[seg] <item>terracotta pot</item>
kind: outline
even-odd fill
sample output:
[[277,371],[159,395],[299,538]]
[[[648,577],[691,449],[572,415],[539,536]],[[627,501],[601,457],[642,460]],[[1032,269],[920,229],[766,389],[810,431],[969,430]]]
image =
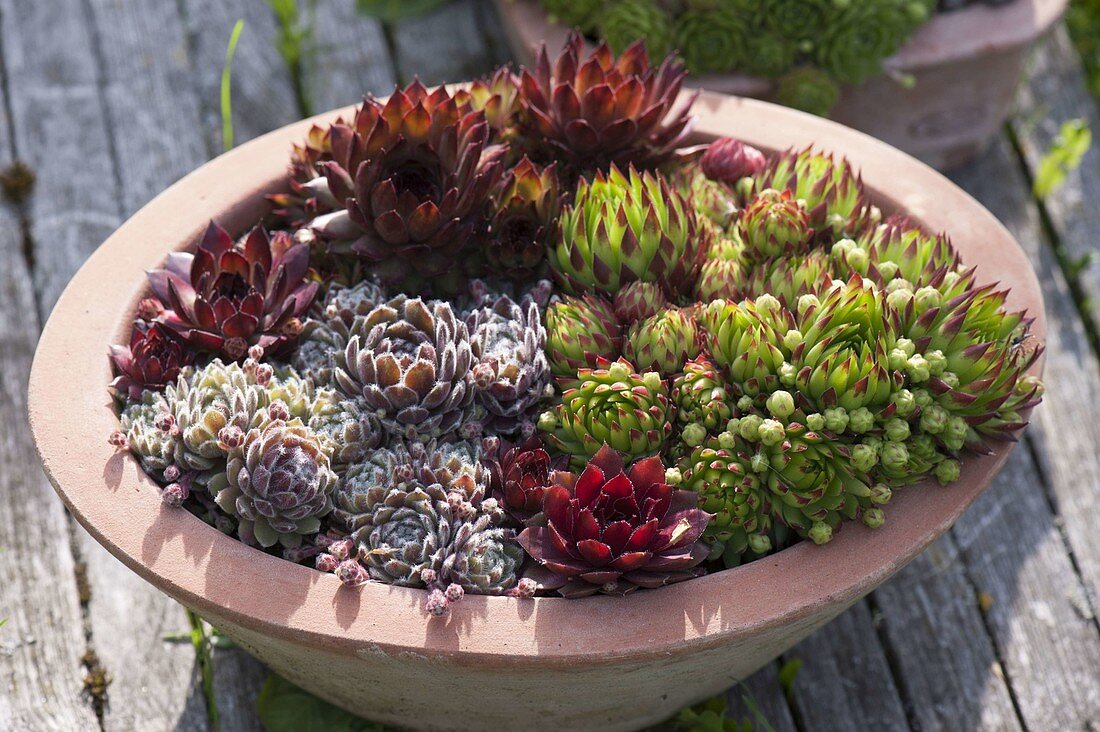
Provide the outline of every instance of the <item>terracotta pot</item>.
[[[158,489],[129,454],[115,452],[106,439],[119,425],[108,395],[107,343],[124,342],[136,303],[145,293],[144,270],[160,265],[168,251],[192,247],[210,218],[240,233],[267,210],[262,194],[281,188],[288,151],[312,123],[332,120],[330,113],[277,130],[214,160],[173,186],[130,219],[93,254],[62,295],[41,337],[29,385],[30,423],[46,473],[70,510],[91,534],[136,573],[198,613],[288,679],[350,711],[382,721],[426,729],[631,729],[658,721],[685,705],[722,691],[823,625],[898,570],[947,529],[1005,465],[1010,443],[988,456],[965,459],[960,482],[947,489],[925,484],[901,490],[889,507],[886,526],[874,531],[853,522],[824,548],[805,542],[752,564],[669,587],[616,598],[522,600],[468,595],[447,618],[426,619],[422,591],[371,583],[357,590],[343,588],[335,577],[264,554],[223,535],[183,510],[162,508]],[[862,172],[876,202],[888,212],[904,209],[931,230],[949,230],[966,261],[980,263],[980,279],[1011,286],[1010,307],[1029,309],[1040,341],[1045,331],[1039,283],[1019,246],[990,213],[938,173],[887,145],[834,123],[762,102],[706,94],[698,102],[697,142],[732,134],[770,151],[813,142],[848,156]]]
[[[1063,15],[1068,0],[1017,0],[996,8],[980,4],[938,15],[917,30],[903,48],[884,63],[889,73],[909,75],[916,82],[908,89],[888,75],[873,78],[858,86],[845,86],[831,117],[899,148],[936,167],[946,169],[963,164],[978,155],[1008,119],[1029,48]],[[534,50],[545,40],[552,51],[562,46],[569,30],[550,22],[537,0],[494,0],[516,57],[523,63],[531,63]],[[742,74],[714,74],[689,77],[689,85],[714,91],[771,100],[776,87],[771,80]]]

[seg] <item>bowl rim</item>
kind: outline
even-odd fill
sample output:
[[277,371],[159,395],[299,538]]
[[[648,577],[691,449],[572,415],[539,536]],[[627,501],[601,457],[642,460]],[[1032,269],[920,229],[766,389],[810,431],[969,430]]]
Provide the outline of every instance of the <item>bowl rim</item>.
[[[213,159],[166,190],[130,218],[91,255],[60,296],[39,340],[29,381],[28,410],[34,441],[47,476],[75,518],[107,549],[137,574],[195,611],[270,636],[339,654],[404,654],[461,664],[492,664],[499,668],[571,667],[578,663],[602,664],[696,652],[809,618],[826,606],[847,607],[899,569],[945,531],[1001,470],[1014,443],[1003,443],[990,455],[965,458],[960,480],[948,489],[918,484],[896,492],[883,527],[873,531],[853,521],[823,548],[804,542],[747,565],[664,588],[617,597],[519,599],[468,595],[445,617],[425,621],[422,590],[371,583],[356,589],[344,588],[336,577],[256,551],[185,512],[163,508],[157,487],[129,453],[116,453],[106,439],[119,426],[106,386],[110,379],[107,344],[123,342],[136,303],[145,293],[144,270],[159,265],[168,251],[193,246],[210,219],[241,233],[268,209],[261,194],[283,189],[288,151],[310,128],[353,110],[347,106],[280,128]],[[1010,284],[1009,307],[1029,310],[1037,343],[1044,342],[1045,316],[1037,277],[1013,236],[974,199],[931,168],[884,143],[833,122],[760,101],[703,92],[695,104],[696,140],[731,134],[769,151],[808,145],[847,156],[861,172],[875,201],[887,210],[904,210],[931,230],[949,230],[965,261],[979,264],[979,280]]]

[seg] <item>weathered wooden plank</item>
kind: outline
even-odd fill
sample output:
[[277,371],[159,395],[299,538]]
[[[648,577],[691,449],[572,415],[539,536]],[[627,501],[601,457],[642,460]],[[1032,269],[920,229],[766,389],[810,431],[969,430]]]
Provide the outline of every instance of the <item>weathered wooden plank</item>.
[[737,721],[748,720],[753,723],[755,729],[761,729],[761,725],[757,725],[756,711],[771,725],[775,732],[793,732],[797,729],[789,706],[778,679],[778,662],[769,664],[747,679],[730,689],[727,694],[728,704],[727,716]]
[[81,658],[86,648],[65,511],[42,473],[25,423],[27,379],[38,332],[30,275],[22,256],[18,222],[6,210],[0,213],[0,314],[0,404],[0,458],[0,517],[0,621],[7,621],[0,630],[0,730],[89,730],[98,727],[91,705],[82,698]]
[[354,0],[330,0],[317,6],[314,30],[315,50],[304,60],[303,77],[312,103],[313,111],[317,112],[357,103],[368,93],[382,96],[391,93],[396,82],[396,74],[389,52],[381,23],[356,12]]
[[33,222],[34,286],[43,320],[79,263],[120,224],[117,181],[106,142],[106,123],[93,50],[84,12],[74,12],[71,4],[60,0],[32,3],[1,0],[0,13],[3,17],[2,45],[8,77],[16,153],[29,164],[38,177],[37,192],[29,202],[27,211]]
[[264,732],[256,711],[256,701],[263,683],[268,673],[266,667],[240,648],[214,649],[213,656],[215,699],[218,711],[220,728],[223,732]]
[[911,719],[922,732],[968,730],[1008,731],[1021,729],[1003,674],[997,674],[995,650],[984,624],[976,593],[966,576],[957,544],[949,534],[940,539],[891,580],[873,593],[873,602],[882,615],[880,624],[897,671],[897,678]]
[[[1050,320],[1046,369],[1048,391],[1044,404],[1036,413],[1032,433],[1044,478],[1063,522],[1062,527],[1089,592],[1094,612],[1100,605],[1100,536],[1094,518],[1100,510],[1100,425],[1095,417],[1095,406],[1100,403],[1100,379],[1096,356],[1092,351],[1063,275],[1048,246],[1042,246],[1038,237],[1028,237],[1024,242],[1043,282],[1048,316]],[[1036,54],[1034,73],[1020,100],[1025,118],[1046,116],[1042,122],[1014,125],[1027,162],[1034,168],[1063,120],[1083,116],[1095,132],[1100,132],[1100,113],[1085,86],[1076,54],[1063,31],[1057,32],[1042,54]],[[1100,214],[1095,202],[1100,196],[1100,142],[1088,152],[1079,169],[1069,175],[1065,185],[1047,198],[1045,205],[1055,235],[1071,260],[1091,253],[1095,260],[1081,272],[1078,280],[1091,302],[1093,317],[1100,316],[1100,259],[1096,259]],[[1003,207],[1019,204],[1008,200]]]
[[494,66],[510,63],[514,63],[515,60],[499,17],[495,3],[490,0],[477,0],[476,5],[477,17],[482,28],[488,53]]
[[792,696],[802,729],[811,732],[862,730],[905,730],[909,728],[902,702],[885,654],[878,640],[869,606],[865,601],[860,601],[837,619],[795,647],[785,658],[800,658],[804,664],[792,688]]
[[[1086,120],[1094,134],[1100,134],[1100,109],[1089,91],[1079,56],[1064,27],[1059,26],[1043,46],[1032,55],[1027,68],[1028,76],[1018,95],[1018,114],[1012,125],[1028,166],[1035,171],[1065,121],[1078,118]],[[1069,258],[1078,258],[1096,253],[1095,233],[1100,227],[1100,211],[1092,204],[1100,194],[1100,139],[1083,158],[1080,168],[1071,172],[1062,186],[1048,195],[1044,202],[1051,223]],[[1100,316],[1100,260],[1093,262],[1078,274],[1087,295],[1093,299],[1091,310],[1094,317]]]
[[245,24],[232,66],[232,78],[234,131],[237,144],[298,119],[300,115],[286,65],[278,50],[275,18],[265,0],[236,0],[230,3],[219,0],[181,0],[189,33],[195,79],[202,111],[203,126],[209,150],[213,153],[222,152],[222,127],[220,109],[220,84],[228,39],[236,20],[243,19]]
[[487,44],[479,18],[476,0],[456,0],[429,14],[401,21],[392,29],[395,63],[400,80],[405,84],[417,75],[426,86],[461,81],[482,76],[494,67],[494,53]]
[[[1061,462],[1072,458],[1073,449],[1096,450],[1095,423],[1091,410],[1096,403],[1098,367],[1082,333],[1078,314],[1068,295],[1064,279],[1044,238],[1035,206],[1030,199],[1021,170],[1006,139],[1000,139],[980,161],[954,176],[1010,228],[1032,258],[1043,289],[1048,319],[1046,377],[1048,388],[1046,402],[1037,409],[1024,448],[1015,451],[997,486],[986,492],[957,525],[954,533],[964,556],[968,575],[978,591],[988,595],[986,618],[1025,726],[1038,729],[1082,729],[1087,721],[1100,719],[1100,633],[1082,581],[1076,571],[1058,525],[1070,523],[1074,502],[1062,503],[1063,493],[1096,494],[1098,472],[1088,463],[1076,463],[1084,472],[1060,478]],[[1063,513],[1056,518],[1043,488],[1048,479]],[[1040,474],[1027,448],[1045,457],[1043,467],[1050,466],[1051,473]]]

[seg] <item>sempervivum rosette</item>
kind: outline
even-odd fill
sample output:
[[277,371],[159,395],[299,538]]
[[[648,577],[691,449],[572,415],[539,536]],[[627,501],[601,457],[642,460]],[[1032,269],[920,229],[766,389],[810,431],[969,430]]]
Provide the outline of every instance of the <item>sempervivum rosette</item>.
[[135,401],[140,400],[144,390],[159,390],[176,380],[181,368],[193,362],[195,354],[168,334],[162,326],[156,323],[150,324],[140,321],[135,321],[128,346],[113,345],[109,347],[109,356],[117,376],[111,383],[111,388],[119,398]]
[[462,427],[474,397],[472,369],[473,358],[466,325],[456,317],[450,305],[442,302],[427,303],[420,299],[399,295],[356,321],[347,347],[337,358],[336,383],[346,395],[363,399],[370,409],[376,410],[385,429],[395,436],[423,440],[450,434]]
[[475,362],[472,371],[476,392],[475,400],[485,411],[483,427],[488,431],[504,435],[519,433],[528,436],[534,432],[537,411],[550,386],[551,374],[546,354],[546,333],[537,304],[530,299],[520,305],[504,295],[467,316],[467,323]]
[[624,357],[643,371],[655,371],[665,377],[669,377],[681,371],[685,363],[699,354],[701,338],[691,309],[669,308],[636,323],[629,329],[623,342]]
[[560,211],[561,197],[554,163],[541,169],[525,157],[513,168],[508,171],[492,194],[493,210],[485,252],[490,268],[498,274],[520,281],[531,280],[544,266],[545,258]]
[[614,313],[605,301],[591,296],[577,297],[565,296],[550,304],[546,312],[547,351],[552,373],[561,380],[569,382],[575,379],[580,369],[595,366],[597,358],[614,359],[620,355],[621,332]]
[[740,212],[737,223],[738,240],[744,244],[744,255],[748,260],[759,261],[778,256],[803,253],[809,245],[813,233],[804,204],[794,198],[789,190],[779,191],[772,189],[764,189]]
[[552,65],[545,46],[539,51],[534,70],[522,70],[520,83],[519,146],[539,162],[560,161],[575,173],[604,168],[610,165],[652,167],[669,158],[688,130],[690,101],[678,111],[673,110],[686,72],[671,56],[655,69],[650,63],[644,44],[635,42],[616,59],[608,47],[602,44],[585,59],[583,55],[584,39],[574,32]]
[[658,285],[650,282],[634,281],[623,287],[615,293],[612,304],[615,316],[621,325],[627,327],[638,321],[644,320],[659,313],[668,305],[668,301],[664,293]]
[[708,229],[698,227],[695,212],[659,173],[639,172],[631,166],[625,174],[615,165],[606,173],[598,171],[593,179],[580,181],[573,201],[562,210],[558,242],[549,254],[550,265],[559,284],[570,293],[602,292],[614,294],[620,287],[633,281],[656,282],[670,294],[684,293],[693,284],[709,244]]
[[367,461],[351,465],[337,492],[337,519],[350,533],[348,545],[338,541],[318,563],[332,569],[349,585],[372,579],[383,583],[431,589],[424,607],[432,614],[441,614],[466,591],[478,594],[503,594],[516,588],[523,557],[511,531],[500,526],[505,516],[494,498],[484,498],[489,472],[480,462],[481,448],[468,443],[412,445],[374,452]]
[[722,300],[714,300],[700,312],[699,323],[703,331],[707,350],[716,364],[722,369],[736,395],[756,396],[768,393],[777,388],[782,370],[789,354],[787,335],[794,327],[794,320],[773,296],[765,295],[756,299],[737,302]]
[[329,193],[335,200],[347,203],[344,209],[315,219],[311,226],[331,249],[355,251],[365,259],[385,284],[454,287],[454,283],[442,283],[441,276],[453,273],[460,262],[456,257],[487,215],[488,193],[501,173],[497,161],[484,153],[490,132],[484,114],[459,104],[443,86],[430,92],[416,80],[404,90],[398,90],[384,103],[369,97],[349,124],[335,124],[331,130],[332,160],[319,164]]
[[596,369],[581,369],[577,375],[578,385],[563,392],[561,404],[540,415],[538,426],[545,433],[548,444],[558,451],[570,455],[574,465],[583,465],[587,457],[594,455],[605,443],[632,459],[658,454],[665,445],[672,431],[671,419],[672,415],[666,382],[655,372],[636,373],[633,365],[622,359],[614,362],[598,359]]
[[240,446],[231,452],[224,479],[210,485],[217,504],[227,513],[239,519],[238,534],[246,543],[269,547],[278,543],[285,547],[300,546],[303,537],[319,531],[321,518],[333,509],[332,494],[338,478],[331,469],[326,445],[307,427],[298,420],[285,421],[276,419],[249,431]]
[[935,7],[933,0],[890,0],[879,2],[863,2],[849,3],[837,8],[828,16],[827,21],[816,28],[821,38],[815,46],[815,61],[839,81],[859,85],[868,77],[882,71],[881,61],[896,52],[916,27],[929,18]]
[[302,327],[300,320],[313,301],[318,285],[304,280],[309,264],[309,248],[303,244],[295,244],[287,232],[276,232],[271,238],[262,227],[255,227],[239,247],[225,230],[211,222],[195,253],[175,252],[168,256],[165,268],[148,272],[150,286],[165,308],[157,320],[194,348],[223,355],[234,360],[243,359],[250,346],[258,345],[268,354],[275,354],[298,336]]
[[680,374],[672,381],[672,397],[676,410],[677,421],[683,425],[697,424],[709,431],[725,425],[732,416],[731,394],[726,382],[714,364],[705,355],[685,363]]
[[745,37],[749,29],[737,9],[728,5],[719,5],[713,8],[707,7],[686,10],[676,21],[676,42],[681,50],[687,69],[694,74],[700,74],[731,71],[742,63],[745,50]]
[[699,541],[710,516],[696,505],[696,496],[667,484],[665,467],[658,456],[640,460],[625,470],[623,458],[606,444],[588,461],[581,475],[558,471],[544,493],[543,506],[548,525],[526,528],[519,536],[520,543],[544,570],[533,574],[543,589],[555,589],[565,597],[581,597],[597,593],[624,594],[641,587],[654,588],[703,575],[701,564],[709,552]]
[[828,234],[838,236],[860,232],[867,223],[874,221],[879,214],[867,201],[861,178],[846,159],[815,151],[812,147],[801,150],[791,150],[775,158],[756,178],[757,190],[771,189],[792,191],[793,198],[802,202],[808,212],[810,225],[819,237]]
[[492,474],[492,494],[508,514],[518,523],[530,524],[537,523],[541,516],[544,493],[554,471],[566,468],[568,460],[565,456],[552,457],[544,448],[538,437],[533,436],[521,443],[513,444],[504,441],[500,442],[490,463]]
[[651,0],[618,0],[607,4],[598,19],[598,27],[600,35],[614,53],[621,53],[637,42],[642,38],[653,57],[662,57],[671,51],[675,41],[672,18],[662,5]]

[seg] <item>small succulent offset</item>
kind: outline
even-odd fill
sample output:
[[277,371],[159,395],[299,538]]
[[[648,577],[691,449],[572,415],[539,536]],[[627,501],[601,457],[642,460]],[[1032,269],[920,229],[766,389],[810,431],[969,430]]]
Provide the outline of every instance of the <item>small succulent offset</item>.
[[[948,237],[872,206],[859,174],[845,159],[811,147],[769,155],[730,137],[682,149],[691,106],[676,107],[684,72],[673,59],[652,66],[641,43],[617,57],[604,44],[587,56],[575,35],[553,63],[544,48],[534,70],[502,69],[455,92],[412,84],[383,102],[369,97],[351,118],[312,128],[292,153],[287,192],[273,196],[275,231],[257,227],[239,240],[212,223],[193,253],[176,253],[149,276],[154,296],[139,303],[126,344],[109,349],[120,426],[109,442],[132,453],[170,507],[180,507],[253,547],[334,574],[347,587],[381,583],[419,589],[426,616],[446,614],[467,593],[504,596],[623,594],[685,580],[762,557],[801,539],[824,545],[848,523],[882,526],[893,491],[915,483],[958,481],[966,457],[1017,437],[1044,391],[1034,369],[1039,354],[1026,313],[1010,311],[1007,291],[980,282],[977,268],[965,265]],[[644,31],[654,42],[715,43],[687,53],[693,67],[718,67],[729,54],[745,65],[782,69],[813,54],[833,78],[852,79],[872,68],[849,49],[818,48],[835,14],[886,19],[881,29],[843,30],[852,48],[889,46],[909,10],[877,1],[844,5],[776,0],[743,24],[741,4],[629,2],[608,14],[603,0],[555,4],[555,13],[584,25],[618,17],[613,45]]]

